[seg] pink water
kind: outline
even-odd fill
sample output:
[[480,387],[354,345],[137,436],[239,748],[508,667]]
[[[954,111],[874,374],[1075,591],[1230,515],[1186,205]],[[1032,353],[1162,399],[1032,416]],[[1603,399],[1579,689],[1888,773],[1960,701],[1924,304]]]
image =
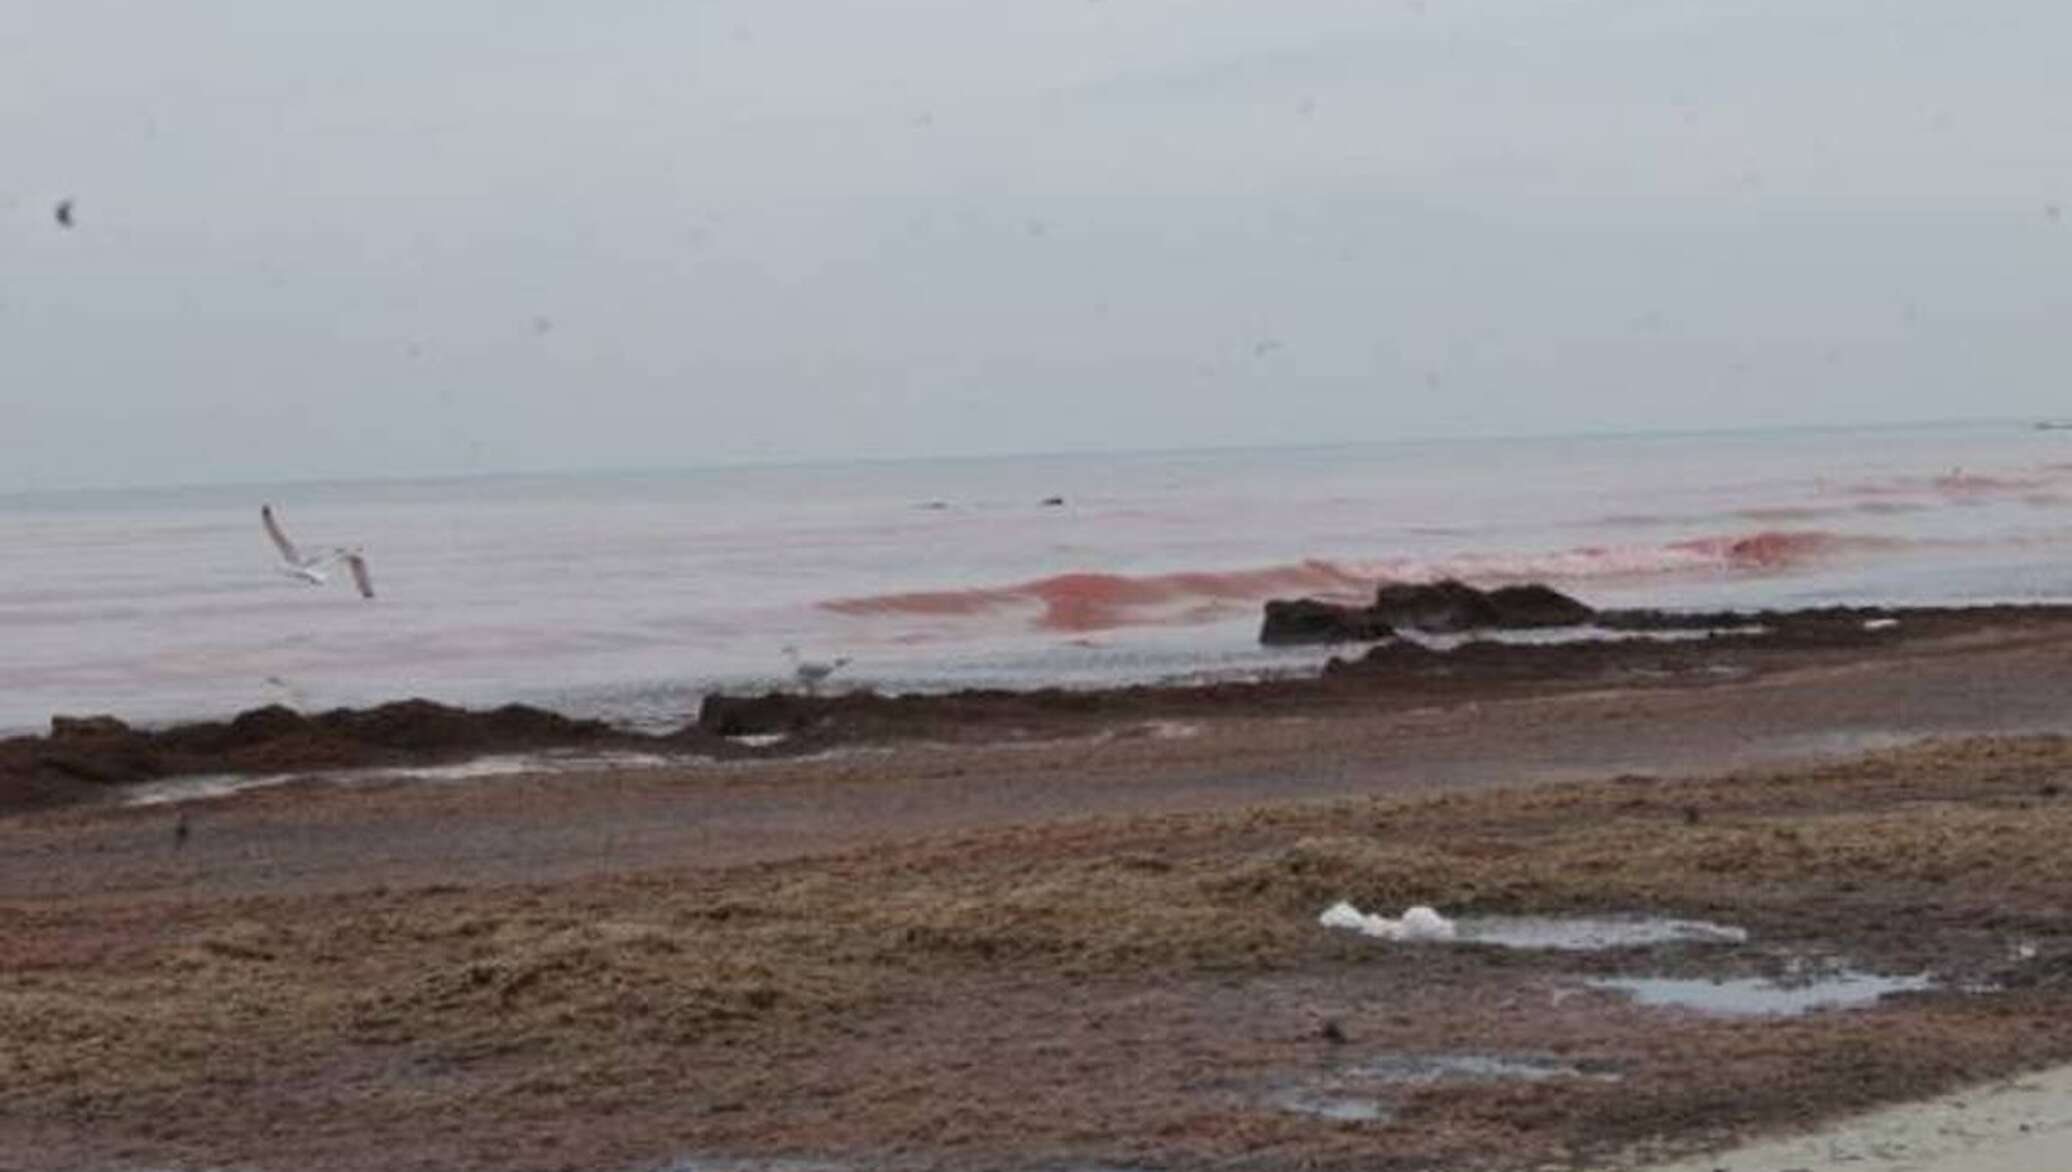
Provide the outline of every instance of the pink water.
[[[1487,584],[1541,578],[1601,604],[1691,606],[2072,599],[2072,433],[2004,423],[1880,430],[1413,443],[1326,448],[857,464],[578,476],[130,491],[0,500],[0,729],[39,727],[52,712],[110,711],[144,721],[217,714],[275,700],[315,708],[420,694],[470,705],[518,699],[650,725],[681,719],[709,687],[772,684],[789,673],[780,647],[856,660],[836,679],[891,688],[1097,683],[1310,669],[1324,652],[1261,650],[1254,641],[1260,604],[1271,596],[1363,597],[1377,580],[1456,575]],[[381,596],[365,603],[340,583],[311,588],[278,575],[255,514],[269,500],[303,544],[364,546]]]

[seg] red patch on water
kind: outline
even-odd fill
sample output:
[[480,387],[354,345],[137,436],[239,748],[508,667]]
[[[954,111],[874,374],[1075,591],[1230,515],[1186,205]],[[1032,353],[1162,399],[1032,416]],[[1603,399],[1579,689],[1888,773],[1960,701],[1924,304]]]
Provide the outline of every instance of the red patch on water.
[[1067,573],[1007,586],[896,593],[831,600],[820,605],[833,612],[856,617],[958,618],[1033,612],[1033,625],[1042,630],[1081,634],[1135,625],[1205,623],[1231,618],[1270,598],[1304,595],[1361,604],[1381,580],[1424,581],[1455,577],[1485,586],[1510,582],[1543,581],[1564,583],[1640,579],[1661,575],[1785,570],[1841,553],[1879,549],[1905,544],[1895,539],[1817,531],[1768,530],[1685,540],[1661,545],[1585,546],[1561,551],[1488,555],[1462,553],[1431,560],[1390,560],[1363,564],[1357,571],[1321,559],[1254,570],[1175,572],[1136,576],[1094,572]]
[[1248,571],[1198,571],[1136,576],[1088,572],[1067,573],[1004,587],[900,593],[830,601],[824,605],[835,612],[855,616],[892,615],[958,617],[1032,605],[1042,608],[1036,625],[1049,630],[1079,632],[1101,630],[1152,620],[1155,612],[1183,608],[1197,621],[1224,613],[1217,604],[1259,602],[1286,593],[1346,593],[1363,598],[1374,588],[1375,580],[1320,560]]
[[1874,538],[1850,537],[1823,531],[1766,531],[1758,533],[1705,538],[1676,543],[1671,548],[1716,558],[1728,568],[1772,570],[1794,566],[1850,548],[1865,548],[1888,543]]

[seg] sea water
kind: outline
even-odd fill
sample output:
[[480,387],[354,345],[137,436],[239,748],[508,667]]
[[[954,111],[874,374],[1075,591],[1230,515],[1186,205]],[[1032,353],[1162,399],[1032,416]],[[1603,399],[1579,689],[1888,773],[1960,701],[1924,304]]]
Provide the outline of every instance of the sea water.
[[[852,657],[835,682],[893,689],[1097,684],[1312,670],[1328,651],[1262,649],[1255,641],[1262,602],[1276,596],[1365,597],[1376,582],[1458,575],[1481,585],[1541,579],[1597,604],[1721,607],[2072,599],[2072,433],[2007,422],[1904,428],[1388,443],[1305,448],[829,464],[406,481],[159,488],[0,497],[0,731],[40,728],[52,713],[111,712],[140,722],[214,716],[273,701],[311,709],[420,695],[470,706],[520,700],[651,727],[682,721],[707,689],[771,686],[787,678],[786,644],[813,658]],[[268,501],[304,547],[364,547],[379,596],[364,602],[341,578],[319,588],[280,576],[257,516]]]

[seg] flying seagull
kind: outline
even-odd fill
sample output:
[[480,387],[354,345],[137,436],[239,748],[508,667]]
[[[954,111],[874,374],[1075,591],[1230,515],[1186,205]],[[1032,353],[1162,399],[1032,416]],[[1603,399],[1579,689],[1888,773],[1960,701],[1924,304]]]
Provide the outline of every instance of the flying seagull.
[[324,584],[328,579],[318,568],[335,561],[344,561],[361,596],[370,599],[374,597],[370,573],[361,551],[356,548],[337,547],[323,555],[304,555],[287,536],[276,519],[269,503],[261,508],[262,524],[282,558],[281,573],[315,585]]
[[785,646],[782,651],[793,663],[795,678],[809,695],[815,693],[818,686],[836,671],[851,662],[849,657],[838,657],[830,661],[803,660],[795,646]]

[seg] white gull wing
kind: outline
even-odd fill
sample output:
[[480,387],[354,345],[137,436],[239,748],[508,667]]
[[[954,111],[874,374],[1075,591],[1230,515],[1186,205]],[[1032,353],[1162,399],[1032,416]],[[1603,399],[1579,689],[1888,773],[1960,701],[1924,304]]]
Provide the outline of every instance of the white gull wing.
[[269,504],[264,504],[261,510],[262,523],[268,535],[284,560],[291,566],[305,568],[314,563],[311,559],[305,559],[284,532],[278,523]]
[[372,599],[375,595],[368,566],[363,556],[359,552],[342,551],[342,555],[350,571],[356,587],[363,598]]

